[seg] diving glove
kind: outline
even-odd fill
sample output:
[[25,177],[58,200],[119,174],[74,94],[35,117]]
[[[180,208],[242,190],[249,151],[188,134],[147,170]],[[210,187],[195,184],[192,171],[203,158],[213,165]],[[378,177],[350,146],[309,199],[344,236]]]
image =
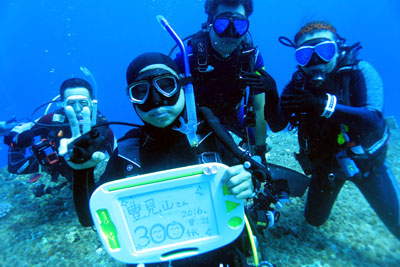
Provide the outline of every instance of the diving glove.
[[261,92],[266,92],[266,91],[268,87],[268,83],[267,79],[263,76],[255,73],[243,71],[241,71],[238,78],[245,86],[249,86],[250,87],[254,90]]
[[[326,100],[321,97],[314,96],[312,93],[306,90],[296,90],[294,94],[285,94],[281,96],[281,107],[286,111],[290,113],[312,113],[320,115],[323,112]],[[326,98],[325,94],[323,97]]]

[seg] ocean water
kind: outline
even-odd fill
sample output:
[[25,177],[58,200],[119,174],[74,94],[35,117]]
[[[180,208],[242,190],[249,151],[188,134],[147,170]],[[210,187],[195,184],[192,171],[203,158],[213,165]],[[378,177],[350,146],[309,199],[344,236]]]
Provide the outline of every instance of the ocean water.
[[[159,26],[155,16],[162,14],[182,38],[197,31],[206,19],[204,11],[205,0],[131,0],[131,1],[58,0],[0,0],[0,120],[7,120],[15,116],[18,119],[36,118],[44,113],[43,109],[32,115],[37,106],[49,101],[57,95],[62,81],[72,76],[84,77],[79,67],[86,66],[94,75],[98,86],[99,109],[110,121],[140,122],[125,95],[125,71],[131,60],[143,52],[158,51],[168,53],[175,41]],[[400,2],[396,0],[254,0],[254,13],[250,17],[250,28],[255,44],[260,48],[266,68],[276,81],[280,92],[290,78],[295,69],[294,51],[278,42],[278,36],[286,36],[292,39],[297,31],[307,20],[326,20],[334,24],[341,36],[347,39],[347,45],[360,41],[363,47],[359,57],[371,62],[381,75],[385,88],[384,116],[394,116],[400,122],[400,109],[397,107],[400,98],[399,82]],[[375,247],[367,245],[354,254],[364,260],[365,266],[398,266],[399,260],[383,248],[388,247],[399,254],[398,240],[394,240],[381,224],[378,232],[385,236],[375,245],[383,250],[373,253]],[[22,230],[16,241],[23,243],[24,238],[33,241],[37,240],[46,244],[58,244],[55,242],[43,240],[47,232],[45,229],[28,230],[23,224],[24,222],[31,226],[31,224],[43,224],[51,228],[50,216],[37,219],[28,224],[28,219],[23,219],[14,230]],[[328,243],[336,248],[329,247],[327,251],[346,254],[346,244],[350,244],[354,250],[357,244],[365,244],[367,239],[352,238],[352,242],[345,243],[347,237],[335,237],[341,242],[332,242],[331,235],[325,236],[330,239]],[[45,203],[37,203],[29,209],[34,213],[34,208],[56,213],[57,208],[63,207],[67,213],[72,211],[72,204],[61,196],[57,203],[46,206],[51,200]],[[42,255],[38,264],[36,261],[26,261],[21,266],[46,265],[46,255],[53,258],[71,256],[69,248],[57,254],[55,248]],[[80,233],[75,217],[68,217],[68,231]],[[7,147],[0,144],[0,166],[6,165]],[[315,231],[303,225],[299,228],[308,230],[314,234],[325,234],[326,229],[336,229],[332,225]],[[396,150],[392,150],[391,164],[398,166],[399,145]],[[122,126],[112,126],[118,138],[129,129]],[[14,184],[12,194],[17,195],[23,193],[22,182]],[[30,251],[28,246],[18,256],[28,254],[33,258],[40,249]],[[314,250],[315,260],[301,263],[318,266],[318,253],[323,251]],[[93,249],[80,247],[86,250],[80,254],[79,259],[85,263],[84,252],[91,256]],[[67,245],[76,246],[76,236],[70,237]],[[35,200],[23,198],[18,203],[28,205]],[[389,257],[388,264],[378,265],[382,257]],[[374,238],[373,229],[363,230]],[[96,255],[103,260],[108,258],[99,252]],[[80,235],[80,239],[91,234],[87,231]],[[357,231],[355,226],[347,225],[351,231]],[[58,223],[64,215],[52,219]],[[368,257],[356,253],[371,252]],[[333,257],[327,266],[335,266]],[[92,257],[89,261],[91,266],[96,266]],[[363,216],[367,216],[373,213],[368,209]],[[322,244],[324,239],[314,239]],[[94,235],[90,237],[92,241],[97,239]],[[63,231],[59,227],[52,231]],[[337,222],[343,214],[337,215]],[[357,266],[355,260],[350,265]],[[302,247],[306,254],[307,246]],[[278,235],[284,235],[277,230]],[[290,237],[291,243],[295,237]],[[394,140],[398,144],[399,138]]]
[[[180,36],[184,37],[199,30],[202,22],[206,20],[204,9],[205,0],[144,0],[122,1],[62,0],[58,1],[42,0],[38,1],[2,0],[0,4],[0,102],[1,112],[0,120],[7,120],[14,116],[18,119],[31,118],[33,110],[41,104],[49,101],[58,94],[59,87],[63,80],[72,76],[84,77],[78,67],[86,66],[96,78],[98,89],[99,110],[111,121],[120,121],[139,122],[125,96],[125,72],[128,65],[133,58],[143,52],[156,51],[167,53],[174,44],[172,38],[161,28],[156,19],[156,15],[162,14]],[[395,116],[399,121],[400,113],[397,102],[400,97],[398,86],[398,66],[400,59],[398,48],[400,41],[400,3],[395,0],[374,1],[370,0],[329,0],[325,1],[307,0],[302,1],[294,0],[273,1],[269,0],[254,0],[254,12],[250,19],[250,31],[264,58],[266,69],[276,80],[280,92],[290,78],[295,68],[295,63],[293,50],[280,44],[277,38],[282,35],[292,38],[300,27],[309,20],[323,19],[329,21],[335,25],[340,35],[346,38],[349,45],[361,40],[363,47],[359,56],[372,63],[381,75],[385,86],[385,116]],[[6,146],[0,145],[0,167],[6,164]],[[118,137],[126,131],[126,127],[112,126]],[[43,114],[43,108],[32,117],[37,118]]]

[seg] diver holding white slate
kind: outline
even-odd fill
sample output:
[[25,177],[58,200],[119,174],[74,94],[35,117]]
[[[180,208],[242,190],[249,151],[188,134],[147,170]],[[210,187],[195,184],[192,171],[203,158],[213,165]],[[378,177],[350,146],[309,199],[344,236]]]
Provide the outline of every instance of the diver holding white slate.
[[90,201],[90,208],[96,228],[103,244],[109,254],[118,260],[129,263],[140,263],[166,261],[200,254],[226,245],[234,241],[242,233],[244,226],[244,202],[230,194],[223,178],[228,166],[217,163],[209,163],[153,173],[119,180],[104,184],[95,190]]
[[[218,120],[209,109],[203,108],[186,123],[187,109],[193,110],[194,101],[185,102],[184,86],[190,82],[190,72],[183,78],[172,58],[159,53],[145,53],[134,59],[127,69],[127,96],[144,125],[131,130],[118,140],[118,146],[110,157],[105,172],[95,184],[94,168],[105,156],[101,153],[90,148],[100,142],[91,129],[102,125],[91,126],[90,117],[84,118],[84,124],[81,129],[79,124],[71,125],[73,137],[62,142],[61,153],[75,170],[73,188],[75,206],[80,223],[85,226],[95,225],[101,240],[109,254],[120,261],[137,264],[144,263],[148,266],[169,266],[173,259],[173,266],[248,266],[244,249],[238,237],[246,224],[251,246],[255,249],[253,235],[244,211],[243,199],[255,197],[254,187],[259,188],[260,181],[264,182],[264,190],[257,193],[262,204],[271,210],[270,204],[280,205],[278,195],[284,191],[288,194],[292,189],[286,180],[273,181],[267,168],[253,159],[246,151],[241,151],[227,132],[219,125]],[[293,175],[288,169],[284,174],[290,174],[295,182],[295,194],[303,195],[308,183],[308,177]],[[269,266],[259,264],[257,250],[253,254],[255,266]],[[74,121],[75,115],[73,111],[67,113],[69,120]],[[271,170],[283,170],[270,165]]]
[[[129,231],[130,236],[123,237],[119,234],[117,243],[121,246],[128,244],[136,249],[136,256],[128,247],[119,259],[129,263],[146,263],[167,260],[179,254],[179,249],[184,247],[199,248],[191,254],[183,250],[182,257],[212,250],[211,252],[174,262],[174,266],[182,261],[183,266],[205,264],[209,261],[211,267],[216,261],[234,266],[234,262],[240,261],[233,244],[217,249],[233,241],[242,231],[244,225],[242,200],[253,195],[252,176],[235,157],[220,144],[204,121],[199,121],[197,132],[200,141],[196,147],[191,147],[185,134],[172,129],[180,124],[179,118],[185,115],[184,80],[179,74],[174,61],[165,55],[157,53],[147,53],[141,55],[132,61],[127,70],[127,94],[137,113],[144,123],[142,127],[133,129],[118,141],[118,146],[110,158],[104,174],[100,178],[99,184],[105,184],[93,195],[92,206],[93,217],[99,233]],[[83,207],[76,207],[79,219],[82,225],[89,226],[93,224],[89,211],[89,199],[96,186],[93,174],[93,168],[102,157],[97,151],[90,160],[84,161],[74,153],[78,144],[86,144],[78,141],[87,136],[86,132],[90,127],[90,117],[82,135],[77,134],[69,142],[66,155],[74,167],[74,196]],[[221,162],[230,166],[218,165],[218,179],[209,180],[215,175],[201,175],[196,182],[181,178],[159,181],[163,176],[159,174],[161,178],[133,178],[112,182],[111,185],[130,184],[128,189],[114,191],[113,196],[102,189],[109,188],[110,183],[104,183],[127,177],[209,162]],[[156,216],[151,221],[152,225],[145,223],[141,229],[133,223],[135,203],[140,203],[141,217],[150,212],[158,212],[160,201],[171,199],[163,204],[166,208],[173,204],[177,210],[176,214],[168,215],[158,221]],[[193,217],[194,225],[203,223],[209,226],[210,230],[204,232],[200,226],[181,237],[179,233],[180,225],[186,229],[191,222],[182,222],[184,215]],[[198,193],[205,196],[198,199],[198,205],[189,197],[195,197],[195,192],[186,197],[182,193],[199,188],[205,188]],[[216,218],[226,217],[220,215],[222,209],[226,215],[233,205],[231,222],[216,221]],[[110,195],[109,200],[116,200],[103,206],[97,200],[97,194]],[[146,231],[150,231],[153,226],[153,242],[146,244]],[[226,239],[222,243],[206,242],[207,235],[216,239]],[[197,222],[193,213],[200,217],[202,211],[209,215]],[[131,186],[141,181],[149,183],[145,186]],[[160,241],[169,236],[168,240],[159,247]],[[176,251],[175,255],[164,255],[168,251]],[[235,232],[227,239],[226,231]],[[66,113],[73,120],[74,113]],[[134,195],[125,194],[130,190]],[[174,187],[167,190],[169,184]],[[168,245],[175,249],[168,250]],[[79,129],[71,132],[77,133]]]

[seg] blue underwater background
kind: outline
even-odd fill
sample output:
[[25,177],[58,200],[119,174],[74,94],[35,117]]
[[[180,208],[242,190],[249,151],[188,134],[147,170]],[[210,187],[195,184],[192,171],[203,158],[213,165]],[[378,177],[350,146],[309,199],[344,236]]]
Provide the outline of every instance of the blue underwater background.
[[[71,76],[84,77],[78,67],[86,66],[96,78],[98,89],[99,110],[111,121],[120,121],[139,122],[125,96],[125,70],[131,60],[142,52],[157,51],[168,53],[175,41],[161,28],[156,19],[156,15],[162,14],[182,38],[197,31],[206,19],[204,11],[204,0],[163,0],[107,1],[81,0],[55,1],[45,0],[35,1],[1,0],[0,5],[0,94],[1,120],[8,120],[14,116],[18,119],[30,117],[34,109],[41,104],[50,100],[57,95],[61,82]],[[385,90],[385,116],[394,115],[399,121],[400,115],[398,104],[400,97],[399,83],[400,3],[395,0],[374,1],[370,0],[329,0],[325,1],[307,0],[302,1],[292,0],[254,0],[254,12],[250,19],[250,28],[255,44],[258,45],[264,58],[266,69],[275,79],[281,92],[296,67],[292,49],[278,43],[278,37],[282,35],[293,38],[298,29],[307,21],[321,19],[329,21],[335,25],[340,35],[347,39],[347,45],[361,40],[363,47],[359,57],[369,61],[374,65],[382,77]],[[0,166],[6,165],[6,147],[1,145]],[[112,126],[118,137],[126,131],[126,127]],[[34,118],[42,116],[44,109],[35,114]]]
[[[64,80],[73,76],[84,78],[79,66],[86,66],[95,76],[98,87],[99,110],[111,121],[140,122],[125,94],[125,71],[132,59],[144,52],[159,51],[167,54],[175,43],[157,22],[156,16],[160,14],[164,16],[179,35],[184,37],[198,31],[205,20],[204,6],[205,0],[122,0],[108,1],[80,0],[0,0],[0,122],[15,117],[19,120],[30,118],[34,109],[58,95],[60,85]],[[399,74],[400,52],[400,0],[319,0],[253,0],[255,9],[250,18],[250,28],[255,44],[259,46],[267,71],[275,78],[280,93],[295,70],[294,51],[278,43],[278,37],[283,35],[292,38],[303,24],[311,20],[326,20],[334,24],[340,35],[346,38],[349,45],[360,41],[363,47],[359,57],[372,63],[382,77],[385,91],[384,116],[393,116],[400,122],[399,101],[400,97]],[[400,266],[400,242],[386,228],[355,186],[351,183],[346,183],[336,202],[328,221],[320,227],[313,227],[306,223],[303,214],[305,198],[292,198],[282,211],[280,221],[276,226],[265,231],[266,242],[262,244],[269,260],[278,267],[290,266],[313,267],[348,266],[395,267]],[[108,255],[103,248],[96,233],[90,228],[81,227],[76,216],[70,187],[66,186],[57,194],[37,198],[31,192],[38,183],[29,183],[30,175],[16,175],[8,173],[4,167],[0,169],[0,266],[126,266]],[[297,149],[297,138],[291,131],[270,135],[268,141],[273,149],[267,155],[267,161],[300,171],[299,166],[292,155]],[[400,177],[400,130],[395,130],[392,135],[387,159],[398,181]],[[7,148],[0,137],[0,167],[6,166]],[[121,137],[130,127],[111,125],[117,137]],[[39,182],[54,185],[46,173]],[[44,108],[32,116],[36,118],[43,115]],[[104,161],[100,169],[105,167]]]

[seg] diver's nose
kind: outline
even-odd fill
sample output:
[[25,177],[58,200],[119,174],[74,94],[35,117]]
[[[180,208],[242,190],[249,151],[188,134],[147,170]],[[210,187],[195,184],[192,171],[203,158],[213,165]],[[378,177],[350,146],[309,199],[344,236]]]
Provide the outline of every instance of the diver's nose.
[[314,52],[308,64],[307,63],[307,67],[323,64],[327,63],[324,61]]
[[149,101],[150,100],[153,105],[157,106],[161,106],[168,105],[168,100],[159,92],[158,91],[154,86],[151,86],[149,98],[147,101]]
[[234,37],[235,35],[236,29],[235,31],[233,23],[229,23],[228,28],[228,33],[230,37]]
[[81,113],[83,109],[80,103],[78,101],[73,104],[73,108],[76,114],[80,113],[80,111]]

